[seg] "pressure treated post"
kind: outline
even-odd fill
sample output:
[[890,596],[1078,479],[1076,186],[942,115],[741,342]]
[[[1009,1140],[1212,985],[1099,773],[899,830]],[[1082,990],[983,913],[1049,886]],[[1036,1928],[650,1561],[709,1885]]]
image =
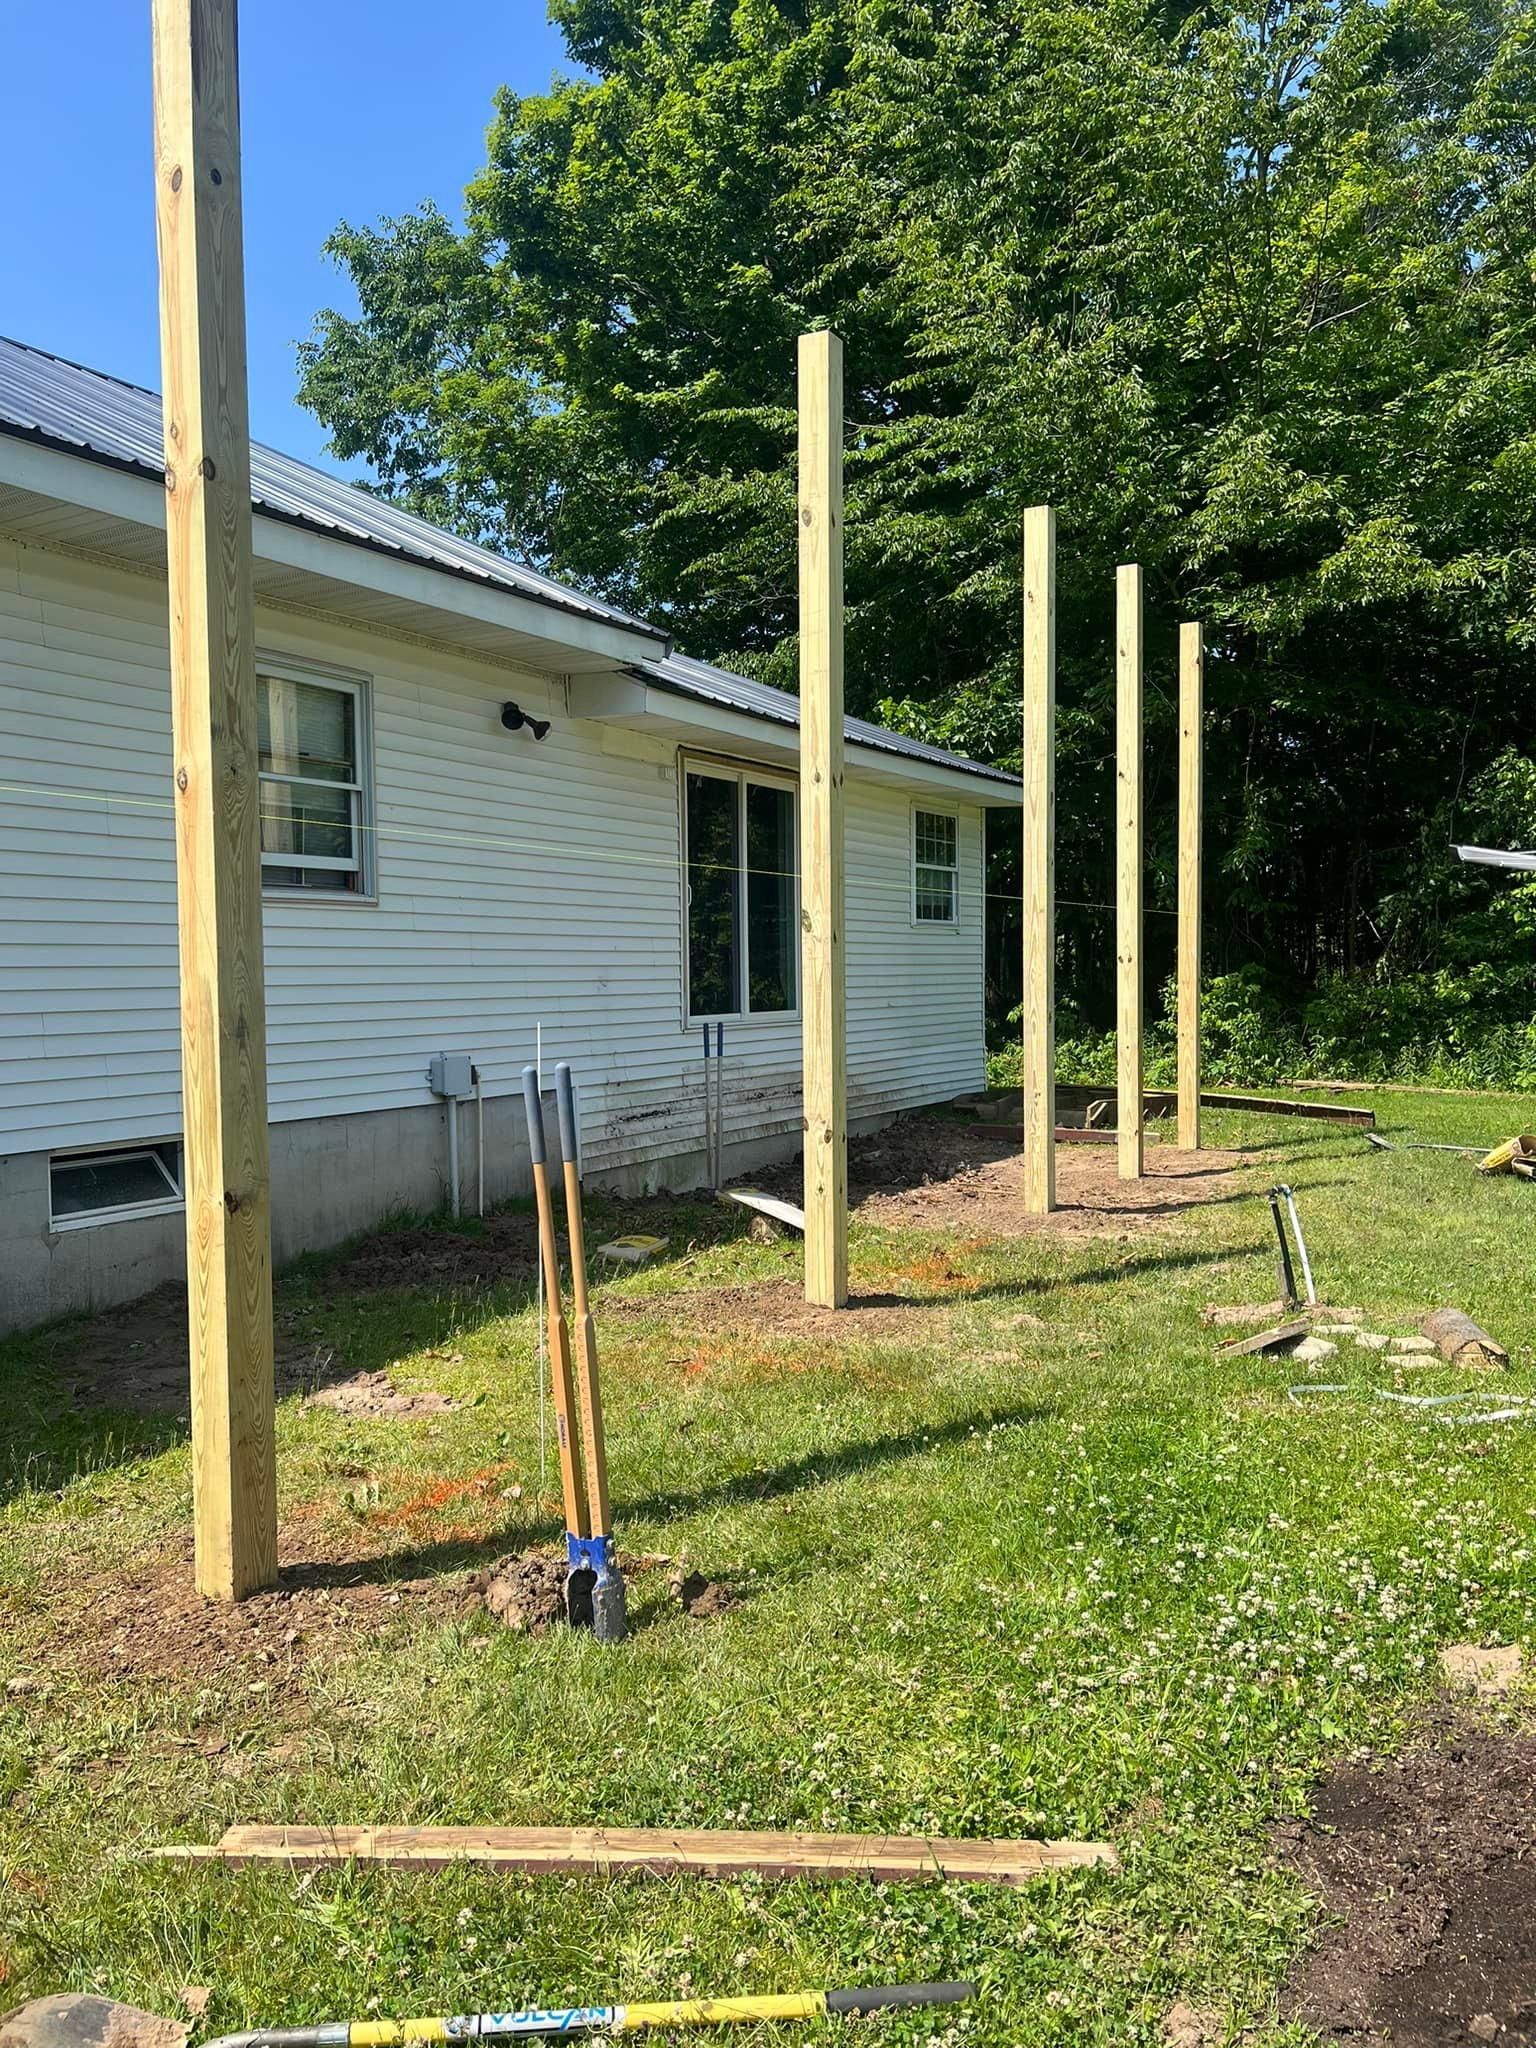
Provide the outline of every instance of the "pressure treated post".
[[1023,994],[1022,1126],[1025,1211],[1041,1215],[1055,1209],[1054,1099],[1055,513],[1051,507],[1035,507],[1025,512],[1023,542]]
[[273,1343],[248,425],[244,314],[235,0],[153,0],[155,155],[160,282],[178,903],[196,1579],[206,1597],[236,1599],[276,1581]]
[[1143,1091],[1143,1021],[1142,935],[1143,921],[1143,575],[1139,565],[1119,565],[1116,577],[1117,829],[1117,1155],[1119,1178],[1130,1180],[1141,1178],[1144,1164]]
[[1185,1150],[1198,1150],[1201,1140],[1200,1097],[1200,1046],[1202,882],[1201,861],[1203,801],[1202,737],[1204,644],[1201,622],[1182,623],[1179,644],[1179,751],[1177,1018],[1178,1145]]
[[842,450],[843,387],[841,338],[821,330],[800,336],[798,354],[801,788],[800,792],[805,1244],[805,1295],[808,1302],[837,1309],[847,1301],[847,1176],[844,826],[843,523]]

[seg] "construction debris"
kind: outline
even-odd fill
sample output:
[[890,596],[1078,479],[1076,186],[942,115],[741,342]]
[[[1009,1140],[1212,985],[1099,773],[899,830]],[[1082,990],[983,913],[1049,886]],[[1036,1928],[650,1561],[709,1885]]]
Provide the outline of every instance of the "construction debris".
[[1492,1176],[1507,1173],[1515,1173],[1526,1178],[1536,1175],[1536,1137],[1527,1134],[1509,1138],[1490,1150],[1479,1162],[1477,1170],[1480,1174]]
[[1454,1365],[1467,1370],[1506,1368],[1509,1364],[1509,1354],[1490,1335],[1461,1311],[1453,1308],[1444,1308],[1427,1315],[1421,1326],[1425,1337],[1433,1340],[1442,1357]]
[[638,1233],[621,1237],[598,1246],[596,1255],[615,1264],[638,1266],[644,1264],[667,1249],[670,1241],[666,1238]]
[[1294,1362],[1302,1364],[1319,1363],[1337,1355],[1338,1345],[1334,1342],[1317,1335],[1309,1335],[1300,1342],[1290,1354]]
[[488,1870],[581,1873],[605,1878],[620,1872],[724,1878],[753,1874],[780,1880],[863,1878],[900,1882],[945,1881],[1020,1884],[1062,1869],[1089,1867],[1119,1869],[1119,1857],[1111,1844],[1079,1841],[982,1840],[714,1830],[478,1827],[238,1826],[229,1827],[217,1845],[169,1845],[146,1853],[160,1860],[225,1863],[237,1867],[266,1861],[308,1868],[366,1864],[438,1869],[469,1863]]
[[1302,1318],[1275,1325],[1245,1339],[1231,1340],[1217,1347],[1217,1356],[1221,1359],[1283,1351],[1297,1345],[1308,1336],[1309,1324]]
[[739,1205],[757,1214],[796,1232],[803,1236],[805,1231],[805,1214],[803,1209],[785,1200],[754,1188],[732,1189],[722,1190],[719,1199],[723,1202]]

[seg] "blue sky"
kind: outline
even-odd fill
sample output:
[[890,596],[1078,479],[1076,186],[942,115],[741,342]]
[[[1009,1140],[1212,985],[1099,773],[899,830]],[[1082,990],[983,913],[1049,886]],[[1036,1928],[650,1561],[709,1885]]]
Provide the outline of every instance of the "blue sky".
[[[345,282],[319,252],[338,219],[364,222],[408,210],[430,196],[456,216],[464,185],[484,161],[484,135],[497,85],[538,92],[564,64],[563,47],[537,0],[242,0],[241,37],[247,306],[252,430],[256,438],[332,469],[320,424],[296,405],[294,351],[321,306],[351,304]],[[0,332],[155,389],[159,387],[148,0],[78,0],[42,6],[0,5],[0,301]]]

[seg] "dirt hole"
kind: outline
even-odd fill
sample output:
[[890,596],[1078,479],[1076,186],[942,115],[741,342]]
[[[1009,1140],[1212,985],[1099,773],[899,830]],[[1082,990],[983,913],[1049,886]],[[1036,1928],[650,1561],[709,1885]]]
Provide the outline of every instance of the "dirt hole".
[[1536,1730],[1502,1731],[1446,1707],[1418,1743],[1400,1758],[1344,1763],[1320,1783],[1312,1818],[1283,1829],[1286,1859],[1321,1899],[1331,1924],[1291,1974],[1284,2011],[1322,2035],[1404,2048],[1460,2048],[1461,2043],[1536,2048]]

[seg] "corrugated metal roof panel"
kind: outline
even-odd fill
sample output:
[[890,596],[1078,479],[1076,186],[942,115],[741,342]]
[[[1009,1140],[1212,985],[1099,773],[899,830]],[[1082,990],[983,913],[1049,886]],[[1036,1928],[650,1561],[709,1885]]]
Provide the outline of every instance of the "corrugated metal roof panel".
[[[251,452],[252,494],[255,509],[356,544],[398,553],[402,558],[472,578],[572,614],[583,615],[666,644],[666,632],[459,537],[335,477],[253,441]],[[159,479],[165,474],[160,396],[0,336],[0,430],[22,434]]]
[[[663,660],[638,664],[639,671],[660,687],[798,729],[800,700],[791,694],[679,654],[672,654]],[[845,721],[845,741],[1017,787],[1020,779],[1004,771],[849,716]]]

